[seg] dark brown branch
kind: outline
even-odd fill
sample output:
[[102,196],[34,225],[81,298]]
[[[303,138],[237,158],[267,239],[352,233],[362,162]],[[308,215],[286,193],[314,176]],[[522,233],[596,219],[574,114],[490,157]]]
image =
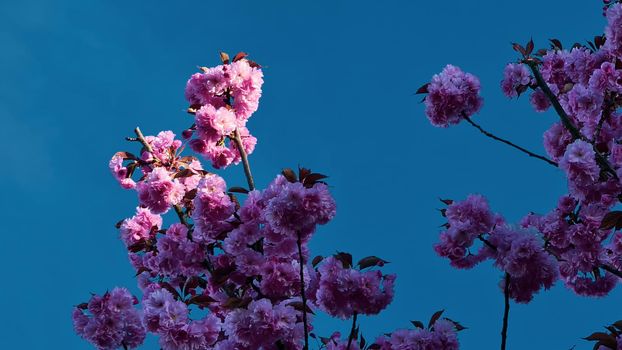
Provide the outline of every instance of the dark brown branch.
[[308,332],[307,309],[307,302],[305,290],[304,275],[304,259],[302,251],[302,244],[300,232],[298,232],[297,245],[298,247],[300,271],[300,290],[302,302],[302,310],[304,333],[304,337],[305,345],[303,350],[309,350],[309,336]]
[[185,217],[185,215],[180,205],[174,205],[173,207],[179,219],[180,223],[188,227],[189,225]]
[[255,188],[254,181],[251,172],[250,166],[246,152],[244,149],[240,134],[237,128],[234,132],[233,140],[241,156],[245,174],[250,191],[253,191]]
[[352,327],[349,336],[347,345],[346,350],[350,350],[351,344],[355,336],[356,330],[357,314],[358,313],[354,312],[352,322]]
[[497,247],[495,246],[486,239],[480,234],[479,236],[478,234],[478,239],[484,243],[484,244],[490,248],[495,251],[497,251]]
[[508,321],[510,305],[509,301],[510,281],[510,275],[506,271],[505,277],[504,300],[504,309],[503,324],[501,334],[502,339],[501,340],[501,350],[505,350],[506,348],[507,335]]
[[604,264],[603,264],[599,267],[606,271],[615,275],[620,278],[622,278],[622,272],[608,265]]
[[525,153],[530,156],[544,161],[556,167],[559,165],[557,163],[545,157],[532,152],[505,139],[498,137],[491,133],[485,130],[479,125],[472,121],[469,117],[465,117],[465,120],[477,129],[483,134],[495,140],[499,141],[519,150]]
[[[557,113],[566,129],[570,132],[574,139],[580,139],[586,141],[588,140],[584,137],[573,123],[570,118],[561,105],[555,95],[544,80],[538,68],[536,61],[529,59],[524,61],[530,68],[536,80],[537,84],[547,97]],[[616,171],[612,167],[604,156],[593,146],[597,163],[606,171],[611,174],[614,178],[618,178]]]

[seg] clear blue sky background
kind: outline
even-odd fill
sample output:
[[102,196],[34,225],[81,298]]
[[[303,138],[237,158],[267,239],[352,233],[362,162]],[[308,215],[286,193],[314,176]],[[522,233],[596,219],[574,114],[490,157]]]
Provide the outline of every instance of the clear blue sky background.
[[[464,349],[498,349],[503,300],[497,285],[501,273],[487,264],[470,271],[453,270],[431,250],[441,224],[438,197],[462,198],[473,191],[487,195],[493,208],[514,222],[529,211],[547,212],[565,190],[564,176],[558,170],[483,137],[467,125],[438,130],[429,125],[414,91],[449,62],[481,77],[486,108],[475,119],[488,128],[534,150],[542,151],[541,134],[555,119],[554,114],[534,114],[525,99],[508,102],[498,89],[504,65],[515,58],[509,42],[526,42],[532,36],[540,47],[552,36],[570,44],[602,33],[601,1],[349,1],[239,1],[77,1],[7,0],[0,3],[0,157],[3,163],[0,208],[1,231],[0,349],[89,349],[89,345],[73,334],[70,318],[71,306],[116,285],[135,287],[133,273],[113,223],[133,213],[136,194],[119,189],[106,167],[112,153],[135,146],[122,141],[139,124],[148,135],[167,128],[179,132],[192,121],[184,112],[183,85],[197,65],[218,65],[218,50],[247,52],[265,67],[264,97],[249,126],[260,141],[251,159],[257,184],[264,187],[282,167],[306,166],[329,175],[339,209],[335,221],[321,229],[313,242],[314,254],[329,254],[338,249],[350,251],[358,257],[374,254],[393,262],[386,269],[398,273],[396,300],[381,316],[362,319],[362,329],[367,338],[408,325],[410,319],[427,319],[438,308],[470,328],[459,335]],[[619,288],[606,299],[579,298],[559,284],[551,291],[539,294],[530,305],[512,305],[508,349],[542,348],[553,349],[591,349],[591,345],[580,339],[607,323],[622,318]],[[348,324],[320,318],[316,324],[319,334],[327,335],[334,329],[347,332]],[[225,171],[230,185],[244,185],[241,167]],[[143,348],[156,350],[155,339],[150,339]]]

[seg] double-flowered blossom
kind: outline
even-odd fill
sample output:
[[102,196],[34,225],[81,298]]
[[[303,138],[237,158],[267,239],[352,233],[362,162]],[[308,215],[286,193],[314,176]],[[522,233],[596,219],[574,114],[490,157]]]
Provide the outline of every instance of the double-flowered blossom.
[[439,127],[446,127],[455,124],[457,124],[465,118],[471,116],[479,111],[483,103],[483,99],[479,96],[480,88],[480,83],[478,78],[471,74],[463,72],[460,68],[451,65],[447,65],[441,73],[434,75],[427,88],[428,93],[424,101],[426,108],[425,112],[428,118],[433,125]]
[[395,275],[384,275],[378,270],[362,271],[346,266],[341,259],[331,256],[324,260],[318,270],[320,275],[319,286],[317,293],[317,303],[320,308],[332,316],[344,319],[349,318],[356,314],[374,315],[383,310],[393,300]]
[[133,305],[138,302],[125,288],[116,288],[102,296],[93,295],[88,303],[78,305],[73,312],[73,322],[76,333],[91,343],[97,348],[103,350],[109,350],[123,348],[136,348],[142,344],[145,338],[146,334],[139,312]]
[[414,329],[403,329],[397,330],[388,335],[377,338],[375,342],[378,346],[378,350],[455,350],[459,349],[459,343],[457,337],[457,333],[456,324],[450,320],[440,319],[435,321],[433,326],[428,329],[418,327]]
[[508,97],[516,97],[520,95],[524,91],[525,91],[532,82],[533,79],[527,67],[522,64],[510,63],[505,67],[504,72],[504,78],[501,83],[501,87],[504,94]]
[[270,349],[278,349],[278,342],[283,349],[301,349],[301,342],[304,330],[302,321],[299,317],[300,313],[286,302],[274,304],[269,299],[259,299],[250,303],[246,309],[237,309],[226,316],[223,326],[224,332],[228,339],[220,345],[219,349],[237,349],[241,350]]
[[154,238],[156,233],[162,227],[162,219],[160,215],[154,214],[147,208],[139,207],[136,210],[136,215],[131,218],[123,220],[120,226],[120,231],[122,240],[128,247],[138,243],[144,241]]
[[241,146],[247,154],[253,153],[257,139],[251,135],[246,127],[247,120],[257,110],[263,82],[263,74],[261,68],[253,62],[246,59],[244,54],[238,54],[230,64],[228,58],[224,60],[224,64],[213,68],[202,68],[203,72],[194,74],[187,82],[185,95],[195,115],[195,123],[186,137],[190,138],[193,130],[197,137],[191,141],[190,145],[194,151],[201,154],[212,162],[214,168],[223,168],[240,162],[241,156],[237,145],[234,139],[236,130],[240,138]]
[[605,35],[607,39],[604,46],[604,49],[617,58],[622,58],[622,4],[617,3],[612,6],[607,10],[606,15],[608,23],[605,29]]

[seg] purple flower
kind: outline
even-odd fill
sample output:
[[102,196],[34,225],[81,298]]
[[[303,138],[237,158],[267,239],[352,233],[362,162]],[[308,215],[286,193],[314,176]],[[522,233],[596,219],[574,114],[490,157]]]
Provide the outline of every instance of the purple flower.
[[610,7],[606,13],[606,16],[608,24],[605,29],[606,43],[605,41],[604,49],[606,50],[614,56],[618,58],[622,58],[622,4],[617,3]]
[[145,338],[146,332],[139,315],[138,310],[132,307],[137,301],[125,288],[116,288],[102,296],[94,295],[88,303],[88,312],[86,314],[83,306],[76,307],[73,312],[73,320],[74,328],[78,335],[91,343],[97,348],[103,350],[108,350],[117,349],[123,347],[132,348],[136,348],[142,344]]
[[441,73],[434,75],[428,87],[428,94],[425,99],[425,104],[426,108],[425,112],[432,125],[439,127],[446,127],[450,125],[458,124],[461,120],[478,112],[482,106],[483,100],[479,95],[480,89],[480,83],[478,78],[469,73],[465,73],[457,67],[448,64]]
[[503,92],[506,96],[511,98],[519,96],[532,82],[533,78],[532,78],[528,69],[524,64],[520,64],[510,63],[505,68],[503,74],[504,74],[504,78],[501,83],[501,87]]

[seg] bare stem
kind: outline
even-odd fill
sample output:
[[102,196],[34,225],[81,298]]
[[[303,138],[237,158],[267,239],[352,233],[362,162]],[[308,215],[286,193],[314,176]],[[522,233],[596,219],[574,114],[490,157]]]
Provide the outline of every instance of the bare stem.
[[247,155],[244,149],[240,134],[237,128],[234,132],[233,140],[241,156],[243,164],[244,170],[250,191],[253,191],[255,188],[254,181],[251,172],[250,166]]
[[137,139],[145,148],[148,152],[152,153],[153,151],[152,147],[151,146],[146,140],[139,127],[136,127],[134,131],[137,137]]
[[350,350],[350,347],[355,335],[356,329],[357,315],[359,315],[355,312],[353,315],[352,324],[352,326],[348,340],[347,346],[346,350]]
[[505,350],[506,348],[508,321],[510,305],[509,300],[510,278],[510,274],[506,272],[505,277],[504,300],[504,309],[503,324],[501,334],[501,350]]
[[302,301],[302,310],[304,333],[304,337],[305,345],[303,350],[309,350],[309,336],[308,331],[307,310],[307,303],[305,290],[304,275],[304,259],[302,251],[302,244],[300,232],[298,232],[298,237],[297,242],[300,264],[299,262],[300,268],[300,286],[301,290],[300,290]]
[[465,117],[465,120],[471,124],[474,127],[480,131],[480,132],[488,137],[506,144],[523,152],[530,156],[544,161],[556,167],[559,165],[557,163],[545,157],[532,152],[505,139],[498,137],[491,133],[485,130],[479,125],[472,121],[469,117]]

